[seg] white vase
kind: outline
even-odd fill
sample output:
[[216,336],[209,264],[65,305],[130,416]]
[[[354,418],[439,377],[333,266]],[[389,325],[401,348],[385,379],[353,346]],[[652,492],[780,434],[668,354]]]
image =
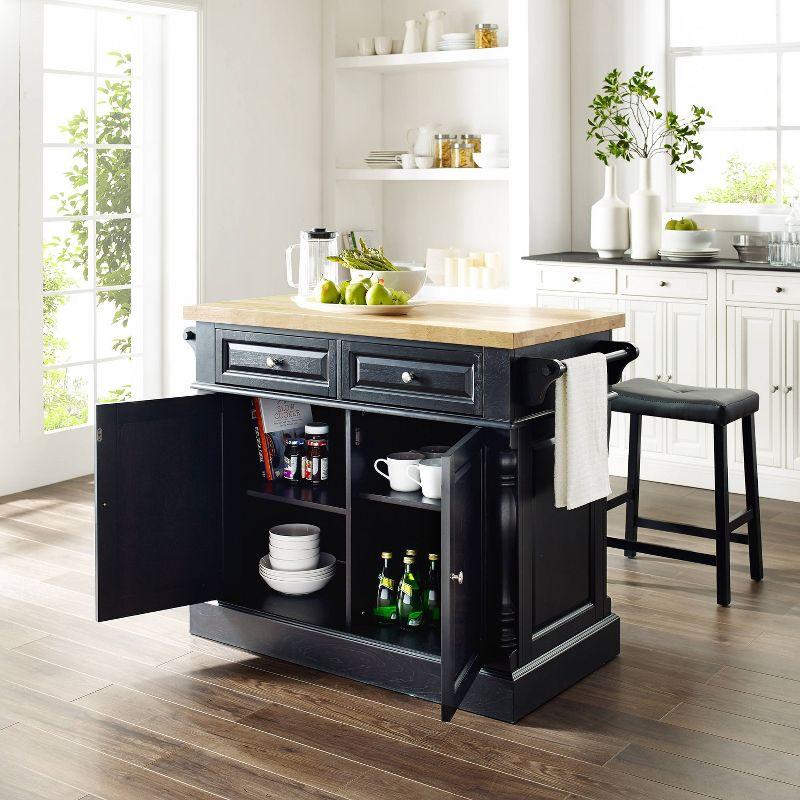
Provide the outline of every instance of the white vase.
[[424,51],[429,52],[437,52],[438,48],[438,44],[442,37],[444,30],[444,24],[443,20],[446,15],[445,10],[431,10],[424,13],[427,24],[424,42]]
[[422,48],[420,29],[421,29],[421,22],[417,20],[407,20],[405,23],[405,34],[402,49],[402,54],[408,54],[421,52]]
[[657,258],[661,236],[661,221],[662,207],[660,194],[652,188],[651,160],[642,158],[639,163],[639,188],[630,195],[630,224],[631,258],[640,260],[653,259]]
[[629,211],[628,206],[618,198],[617,189],[616,166],[612,164],[605,167],[605,189],[603,197],[592,206],[591,213],[590,247],[596,251],[601,259],[621,257],[630,244]]

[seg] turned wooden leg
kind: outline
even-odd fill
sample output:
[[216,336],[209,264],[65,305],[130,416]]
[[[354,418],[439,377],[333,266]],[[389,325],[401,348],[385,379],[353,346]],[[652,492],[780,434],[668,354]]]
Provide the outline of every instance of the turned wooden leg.
[[[628,497],[626,505],[625,540],[637,542],[639,495],[640,485],[641,439],[641,429],[642,417],[638,414],[630,414],[630,423],[627,487]],[[624,555],[629,558],[635,558],[636,554],[635,550],[625,550]]]
[[500,538],[501,553],[500,600],[498,613],[499,623],[499,648],[508,654],[517,648],[516,574],[517,570],[517,454],[515,450],[505,449],[498,452],[497,530]]
[[718,605],[729,606],[731,601],[730,578],[730,530],[727,459],[727,444],[726,427],[722,425],[714,425],[715,488],[716,556],[717,599]]

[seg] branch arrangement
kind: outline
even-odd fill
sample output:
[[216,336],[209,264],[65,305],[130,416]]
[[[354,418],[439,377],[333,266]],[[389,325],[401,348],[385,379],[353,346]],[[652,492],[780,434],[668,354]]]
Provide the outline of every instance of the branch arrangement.
[[686,173],[694,171],[693,162],[702,158],[702,146],[696,137],[711,115],[704,107],[692,105],[690,117],[681,119],[674,111],[663,112],[659,109],[660,97],[651,81],[653,73],[643,66],[627,80],[623,80],[619,69],[614,69],[604,77],[602,91],[594,97],[590,106],[594,116],[588,119],[587,139],[596,141],[595,156],[608,167],[609,158],[621,158],[628,162],[635,156],[645,158],[665,152],[676,171]]

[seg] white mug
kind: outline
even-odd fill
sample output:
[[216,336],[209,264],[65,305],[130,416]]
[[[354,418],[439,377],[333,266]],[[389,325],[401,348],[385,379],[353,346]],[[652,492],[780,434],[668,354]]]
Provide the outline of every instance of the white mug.
[[415,164],[418,169],[429,169],[433,167],[434,163],[434,156],[415,156]]
[[402,169],[415,169],[415,157],[413,153],[406,153],[399,155],[395,156],[395,161],[402,166]]
[[375,41],[373,37],[362,37],[358,39],[358,51],[361,56],[366,56],[375,55]]
[[389,55],[392,51],[392,41],[391,37],[383,36],[379,36],[374,38],[374,47],[376,55]]
[[[418,465],[423,458],[421,453],[413,451],[390,453],[386,458],[379,458],[374,463],[374,469],[380,475],[388,479],[392,490],[404,492],[416,492],[419,485],[408,476],[407,469],[409,465]],[[382,472],[378,466],[381,462],[386,464],[388,473]]]
[[[432,458],[420,461],[418,464],[410,464],[406,467],[407,475],[417,486],[421,487],[423,496],[433,499],[440,499],[442,491],[442,463],[440,458]],[[420,478],[415,478],[413,474],[416,470]]]

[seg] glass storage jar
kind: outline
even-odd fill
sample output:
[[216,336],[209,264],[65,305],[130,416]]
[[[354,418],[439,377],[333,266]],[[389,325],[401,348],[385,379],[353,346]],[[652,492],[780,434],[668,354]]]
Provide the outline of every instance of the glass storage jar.
[[453,143],[452,150],[451,166],[454,168],[470,168],[474,167],[473,154],[473,144],[464,140],[460,140]]
[[488,48],[493,48],[498,47],[498,25],[490,23],[480,23],[475,25],[475,47],[479,49]]
[[466,133],[460,135],[459,139],[469,142],[473,145],[473,153],[481,153],[481,135],[472,133]]
[[458,138],[452,134],[440,134],[436,133],[435,138],[434,168],[447,168],[451,167],[451,161],[452,145]]

